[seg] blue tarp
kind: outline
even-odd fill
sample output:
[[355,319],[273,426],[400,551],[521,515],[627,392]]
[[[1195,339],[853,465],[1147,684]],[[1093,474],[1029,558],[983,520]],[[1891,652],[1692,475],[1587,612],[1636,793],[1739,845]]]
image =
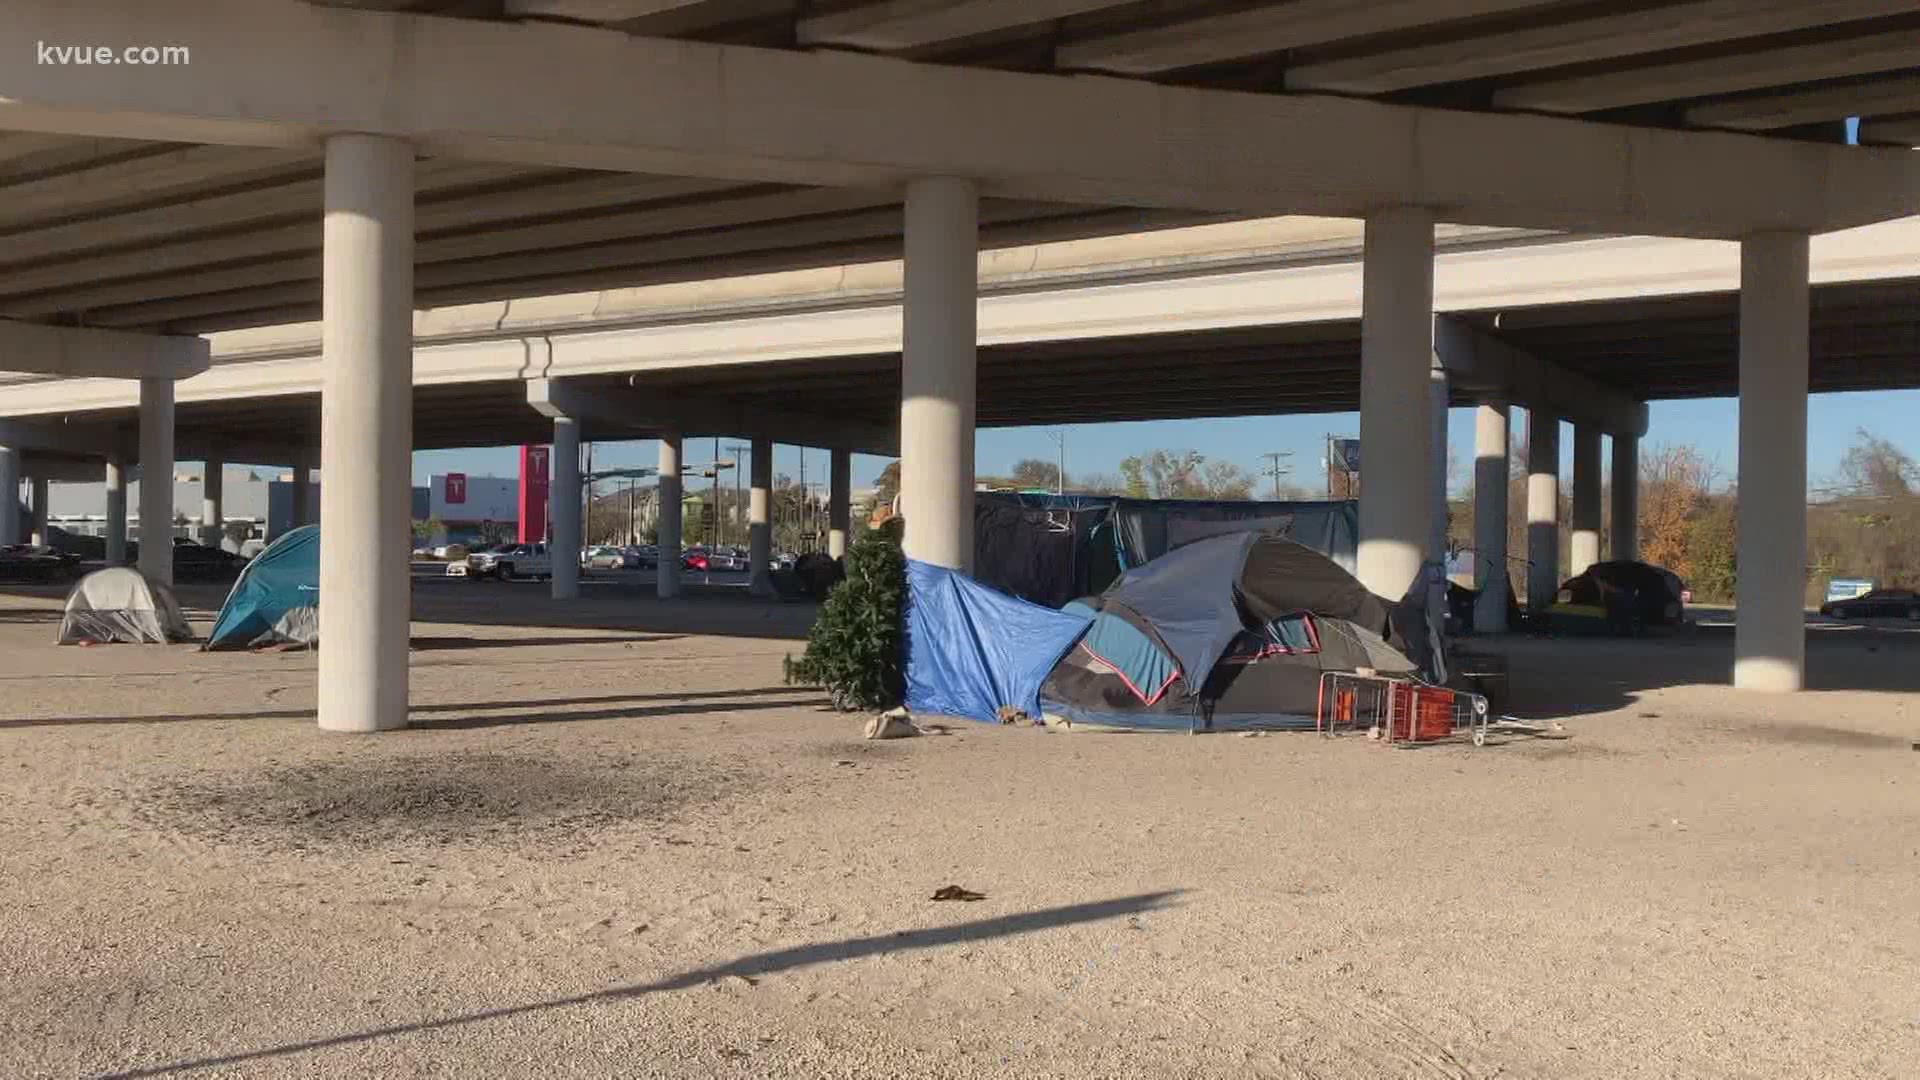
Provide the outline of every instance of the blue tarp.
[[[242,648],[273,638],[284,617],[293,612],[317,607],[320,534],[317,524],[289,530],[262,551],[241,572],[223,606],[208,637],[206,648]],[[302,620],[301,625],[311,628],[312,620]]]
[[994,723],[1000,706],[1011,705],[1039,718],[1039,689],[1051,670],[1086,631],[1091,620],[1085,614],[1057,611],[1009,596],[944,567],[908,560],[909,602],[907,616],[907,707],[915,713],[950,715]]

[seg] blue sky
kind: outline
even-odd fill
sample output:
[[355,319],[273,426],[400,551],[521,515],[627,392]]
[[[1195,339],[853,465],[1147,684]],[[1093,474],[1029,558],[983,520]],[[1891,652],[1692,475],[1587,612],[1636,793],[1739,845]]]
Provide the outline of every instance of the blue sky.
[[[1326,434],[1356,435],[1357,414],[1314,415],[1067,425],[1067,472],[1117,472],[1120,459],[1147,448],[1194,449],[1212,459],[1230,460],[1255,473],[1265,465],[1261,455],[1271,451],[1292,452],[1290,482],[1318,490],[1324,485],[1322,442]],[[1920,391],[1815,395],[1809,405],[1809,483],[1818,488],[1831,479],[1860,427],[1890,440],[1920,458]],[[1732,398],[1652,403],[1646,445],[1689,444],[1699,449],[1730,479],[1737,465],[1737,409]],[[1006,473],[1017,460],[1030,457],[1052,460],[1057,450],[1050,434],[1057,427],[982,429],[976,442],[980,473]],[[414,455],[415,482],[424,484],[430,474],[461,470],[476,475],[516,476],[517,450],[504,448],[420,452]],[[1455,408],[1450,415],[1450,441],[1456,468],[1452,481],[1456,490],[1468,484],[1473,454],[1473,411]],[[657,463],[657,444],[642,442],[596,443],[596,468]],[[888,458],[855,456],[854,486],[869,486]],[[798,478],[802,457],[797,447],[776,447],[775,472]],[[829,454],[822,449],[806,453],[805,470],[809,483],[826,481]],[[688,440],[684,455],[689,464],[699,465],[713,458],[713,439]],[[1571,475],[1572,439],[1562,434],[1563,474]],[[727,457],[735,440],[721,439],[721,456]],[[1524,429],[1516,416],[1516,441]]]

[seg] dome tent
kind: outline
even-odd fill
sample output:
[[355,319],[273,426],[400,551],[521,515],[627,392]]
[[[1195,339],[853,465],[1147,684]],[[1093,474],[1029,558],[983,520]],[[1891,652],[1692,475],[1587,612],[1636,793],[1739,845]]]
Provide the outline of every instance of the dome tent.
[[307,525],[286,532],[255,557],[240,573],[218,615],[206,643],[206,649],[234,649],[288,643],[312,646],[317,640],[319,525]]
[[190,640],[193,634],[170,590],[129,567],[112,567],[90,573],[77,582],[67,597],[57,639],[59,644],[102,643],[161,644]]
[[1275,536],[1245,532],[1200,539],[1126,573],[1104,595],[1075,603],[1095,620],[1084,639],[1049,674],[1041,692],[1043,711],[1078,724],[1140,730],[1312,728],[1316,711],[1322,673],[1370,668],[1384,674],[1411,677],[1418,672],[1400,624],[1417,637],[1425,632],[1424,619],[1410,600],[1394,605],[1373,594],[1331,559],[1300,544]]

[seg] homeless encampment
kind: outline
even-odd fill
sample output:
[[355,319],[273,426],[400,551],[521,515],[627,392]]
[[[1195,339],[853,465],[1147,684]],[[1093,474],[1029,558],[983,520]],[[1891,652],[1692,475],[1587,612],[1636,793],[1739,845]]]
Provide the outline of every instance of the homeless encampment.
[[1352,571],[1357,547],[1357,504],[1350,501],[1291,501],[1163,500],[982,491],[975,496],[975,578],[1015,596],[1058,609],[1075,598],[1102,592],[1124,573],[1195,541],[1228,532],[1263,532],[1290,537]]
[[1396,604],[1375,596],[1332,560],[1298,543],[1270,534],[1238,532],[1198,540],[1126,573],[1106,591],[1054,610],[1006,594],[953,571],[910,560],[907,626],[907,705],[910,710],[992,721],[1016,713],[1092,727],[1146,730],[1205,730],[1313,727],[1322,672],[1370,669],[1384,675],[1418,677],[1431,650],[1431,623],[1421,603],[1424,585]]
[[205,646],[208,650],[259,647],[281,644],[314,645],[318,634],[319,525],[307,525],[287,531],[250,561],[239,575],[215,621]]
[[1068,605],[1092,619],[1083,640],[1052,670],[1041,690],[1042,707],[1047,715],[1090,726],[1150,730],[1302,729],[1314,726],[1322,672],[1371,669],[1383,675],[1415,677],[1428,627],[1416,594],[1396,605],[1376,596],[1328,557],[1278,535],[1238,532],[1196,541],[1129,572],[1103,594]]
[[170,590],[129,567],[113,567],[89,573],[76,584],[67,597],[57,639],[60,644],[96,643],[163,644],[191,639],[192,632]]

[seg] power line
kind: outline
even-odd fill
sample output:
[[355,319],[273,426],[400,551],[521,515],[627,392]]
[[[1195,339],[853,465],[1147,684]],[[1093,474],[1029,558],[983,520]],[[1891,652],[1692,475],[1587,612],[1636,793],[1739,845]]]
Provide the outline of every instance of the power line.
[[1292,452],[1269,452],[1262,455],[1270,464],[1260,474],[1272,478],[1274,499],[1278,501],[1281,497],[1281,481],[1284,476],[1291,475],[1291,464],[1282,464],[1283,459],[1292,458]]

